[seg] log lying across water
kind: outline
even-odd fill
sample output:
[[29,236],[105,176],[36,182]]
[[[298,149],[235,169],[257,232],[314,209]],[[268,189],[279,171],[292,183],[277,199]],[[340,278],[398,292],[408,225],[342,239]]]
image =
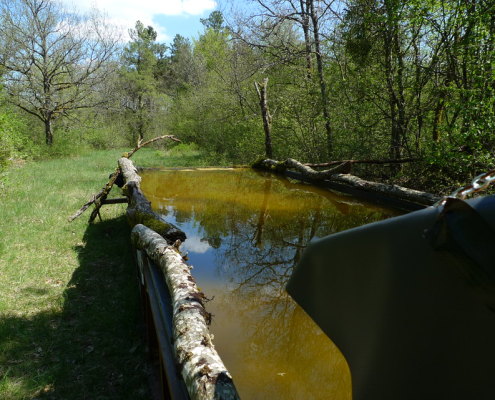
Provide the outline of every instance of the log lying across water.
[[288,159],[281,162],[270,159],[264,159],[254,164],[253,168],[261,169],[283,174],[289,177],[308,182],[368,200],[375,201],[388,206],[408,211],[417,210],[435,204],[441,197],[432,194],[399,186],[367,181],[355,176],[348,174],[350,163],[344,162],[331,169],[323,171],[316,171],[310,167],[292,159]]
[[163,217],[153,211],[150,203],[144,195],[140,187],[141,178],[138,174],[131,160],[125,157],[121,157],[118,162],[124,178],[125,184],[123,188],[124,192],[128,199],[127,218],[131,226],[142,224],[153,230],[166,239],[169,244],[172,244],[178,240],[182,242],[186,239],[186,234],[172,224],[164,221]]
[[139,249],[145,251],[148,256],[163,272],[172,301],[173,315],[173,344],[177,362],[191,399],[196,400],[235,400],[239,398],[231,377],[215,349],[208,328],[210,314],[204,309],[205,295],[199,291],[195,282],[190,273],[190,267],[186,265],[176,247],[169,245],[162,237],[152,230],[138,223],[133,229],[131,236],[134,246]]

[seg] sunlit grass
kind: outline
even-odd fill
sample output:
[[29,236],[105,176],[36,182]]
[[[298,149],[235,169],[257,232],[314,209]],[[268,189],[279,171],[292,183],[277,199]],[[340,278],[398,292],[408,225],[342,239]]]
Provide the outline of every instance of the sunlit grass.
[[[103,222],[87,225],[90,210],[70,224],[66,219],[95,193],[103,187],[125,149],[89,153],[78,157],[26,163],[9,169],[0,192],[0,399],[146,399],[151,396],[148,389],[149,367],[143,345],[140,323],[138,294],[129,239],[129,229],[124,217],[125,205],[109,205],[102,209]],[[206,164],[200,153],[193,152],[178,154],[164,150],[142,149],[133,156],[134,163],[143,166],[185,166]],[[115,189],[111,195],[120,197],[119,189]]]

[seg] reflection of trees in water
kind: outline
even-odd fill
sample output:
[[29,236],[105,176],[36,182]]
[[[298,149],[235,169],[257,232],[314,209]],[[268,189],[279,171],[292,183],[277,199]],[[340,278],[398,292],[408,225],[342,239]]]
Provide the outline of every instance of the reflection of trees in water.
[[[324,213],[322,209],[323,197],[312,198],[307,207],[288,218],[270,218],[270,190],[273,182],[267,179],[264,184],[264,195],[258,215],[253,214],[248,223],[236,229],[237,234],[230,236],[229,245],[218,254],[219,265],[235,286],[222,304],[228,304],[231,309],[229,313],[243,322],[243,330],[249,339],[242,341],[239,349],[244,364],[259,369],[260,361],[271,366],[272,371],[267,375],[265,370],[262,376],[254,370],[244,375],[242,379],[249,377],[254,381],[242,383],[245,390],[256,389],[252,396],[258,398],[262,392],[264,398],[280,398],[289,399],[330,397],[335,399],[348,398],[350,384],[346,362],[333,345],[285,292],[285,287],[294,267],[299,261],[303,250],[320,230]],[[333,212],[325,228],[332,227],[340,213]]]
[[[150,200],[155,204],[169,204],[159,198],[170,198],[176,221],[195,225],[196,229],[216,250],[216,265],[219,278],[228,283],[231,290],[217,296],[215,301],[222,314],[241,323],[243,339],[238,341],[237,346],[245,370],[236,380],[243,380],[246,390],[256,389],[252,394],[244,393],[246,398],[274,398],[294,399],[305,398],[327,398],[338,399],[349,398],[350,381],[346,363],[333,345],[286,293],[285,286],[305,247],[313,239],[383,218],[383,210],[370,209],[330,193],[270,176],[263,179],[251,172],[228,173],[183,173],[179,172],[163,174],[166,180],[156,184]],[[148,184],[142,186],[149,197]],[[159,187],[167,189],[162,193]]]

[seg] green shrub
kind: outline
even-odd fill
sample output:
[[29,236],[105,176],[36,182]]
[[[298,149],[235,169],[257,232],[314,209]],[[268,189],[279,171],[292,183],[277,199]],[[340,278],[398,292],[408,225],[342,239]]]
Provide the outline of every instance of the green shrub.
[[25,131],[25,125],[22,120],[9,110],[7,109],[0,110],[0,171],[2,171],[12,160],[26,157],[27,144],[28,140],[24,133]]

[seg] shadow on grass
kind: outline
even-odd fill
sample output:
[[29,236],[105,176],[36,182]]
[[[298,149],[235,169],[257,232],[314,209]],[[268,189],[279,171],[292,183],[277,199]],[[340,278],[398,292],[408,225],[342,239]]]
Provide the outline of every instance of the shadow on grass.
[[135,267],[130,245],[130,231],[124,217],[88,225],[84,238],[85,245],[76,248],[80,262],[65,290],[62,311],[37,314],[29,318],[18,318],[12,317],[0,318],[0,337],[5,339],[1,345],[0,362],[0,393],[6,393],[6,399],[34,398],[41,399],[149,399],[148,381],[151,370],[144,349],[140,312],[138,288]]

